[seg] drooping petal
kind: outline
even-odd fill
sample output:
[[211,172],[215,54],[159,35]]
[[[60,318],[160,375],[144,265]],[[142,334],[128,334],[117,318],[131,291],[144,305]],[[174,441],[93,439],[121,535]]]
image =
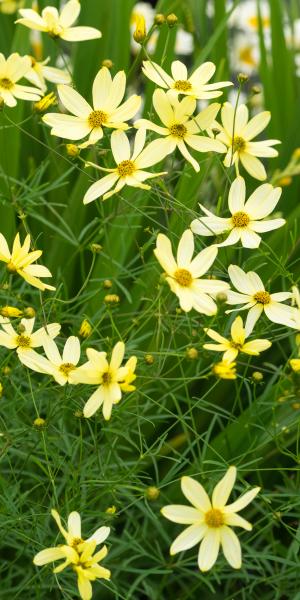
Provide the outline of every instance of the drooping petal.
[[156,63],[148,61],[143,61],[143,65],[142,69],[145,76],[147,77],[159,86],[165,88],[171,88],[173,84],[173,79]]
[[118,180],[118,176],[115,171],[97,181],[88,189],[83,199],[83,204],[87,204],[93,201],[99,197],[104,195],[116,182]]
[[103,404],[104,400],[103,386],[100,386],[90,397],[86,403],[84,407],[83,412],[84,417],[88,418],[92,416],[100,407]]
[[248,248],[258,248],[260,244],[262,238],[249,228],[244,228],[246,229],[242,229],[240,234],[241,240],[243,247]]
[[41,551],[35,555],[33,561],[36,566],[42,566],[51,562],[53,562],[60,559],[64,559],[65,557],[65,553],[62,547],[55,547],[51,548],[48,548]]

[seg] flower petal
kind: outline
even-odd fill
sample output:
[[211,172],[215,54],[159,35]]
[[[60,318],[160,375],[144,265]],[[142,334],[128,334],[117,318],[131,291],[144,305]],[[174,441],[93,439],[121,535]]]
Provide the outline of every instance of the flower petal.
[[201,511],[205,512],[211,509],[211,503],[209,498],[205,490],[201,484],[197,481],[191,477],[185,476],[181,478],[181,488],[184,495],[191,504]]
[[198,525],[192,525],[184,530],[183,532],[176,537],[172,544],[170,548],[170,554],[174,555],[179,552],[190,549],[197,544],[202,540],[207,531],[207,525],[203,523],[204,524]]
[[162,513],[164,517],[173,522],[180,524],[193,524],[198,523],[200,524],[203,518],[203,514],[196,509],[188,506],[182,505],[167,505],[161,509],[161,513]]
[[198,564],[200,571],[205,572],[211,569],[215,563],[217,559],[219,551],[220,545],[220,529],[218,528],[214,529],[210,528],[205,535],[204,539],[202,541],[199,549],[198,560]]
[[228,204],[231,214],[241,211],[245,211],[244,206],[245,202],[246,192],[245,180],[239,176],[233,182],[230,188],[228,198]]
[[229,527],[225,526],[221,528],[221,543],[223,552],[225,557],[228,562],[233,568],[237,569],[241,568],[242,561],[241,554],[241,547],[238,538],[234,532]]
[[230,495],[236,479],[236,467],[230,466],[226,473],[223,477],[214,488],[212,496],[212,502],[213,508],[223,508],[226,504],[227,501]]

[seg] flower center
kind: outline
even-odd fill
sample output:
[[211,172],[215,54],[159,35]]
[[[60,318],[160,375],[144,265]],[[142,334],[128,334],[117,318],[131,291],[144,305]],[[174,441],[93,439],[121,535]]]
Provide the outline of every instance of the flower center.
[[16,272],[17,270],[17,268],[15,264],[11,261],[9,261],[6,266],[7,270],[11,272]]
[[77,549],[77,546],[82,543],[83,543],[83,539],[82,539],[78,537],[74,537],[72,540],[70,546],[76,549]]
[[246,141],[241,137],[239,136],[235,136],[233,140],[233,151],[239,153],[245,150],[246,145]]
[[129,160],[124,160],[118,164],[117,169],[119,176],[122,177],[130,176],[135,172],[136,168],[133,161]]
[[184,287],[188,287],[191,285],[193,278],[191,273],[186,269],[180,268],[174,273],[174,278],[177,282],[180,285]]
[[16,341],[18,347],[25,348],[29,348],[31,345],[31,340],[29,336],[24,335],[20,334],[22,335],[17,336]]
[[108,372],[103,373],[102,378],[102,384],[107,386],[111,384],[112,380],[112,375],[110,371],[106,371]]
[[249,46],[244,46],[246,47],[240,49],[239,53],[239,57],[241,61],[251,66],[255,66],[256,64],[252,54],[252,48]]
[[108,115],[103,111],[101,110],[98,110],[91,112],[88,118],[88,122],[90,126],[94,128],[96,127],[100,127],[105,123],[106,123],[108,119]]
[[243,347],[243,345],[239,343],[235,342],[231,340],[230,342],[230,346],[235,349],[241,350]]
[[270,303],[271,302],[271,298],[269,293],[265,291],[260,291],[256,293],[255,292],[254,298],[257,302],[262,304],[265,305]]
[[169,129],[171,135],[177,138],[182,139],[184,138],[187,132],[187,128],[182,124],[173,124]]
[[14,86],[13,82],[10,79],[6,78],[1,78],[0,81],[0,87],[5,88],[3,89],[9,90]]
[[[257,16],[255,15],[248,17],[248,24],[253,28],[256,30],[258,30],[259,26],[259,20]],[[270,18],[267,16],[262,16],[261,19],[263,28],[271,26],[270,25]]]
[[205,523],[211,528],[217,528],[221,527],[224,523],[224,517],[222,512],[218,509],[212,509],[205,513]]
[[60,365],[59,370],[61,373],[67,377],[69,376],[70,372],[74,370],[76,368],[74,364],[70,363],[64,363]]
[[239,212],[234,213],[231,218],[233,226],[236,227],[240,228],[247,227],[250,221],[248,214],[242,211],[237,211]]
[[190,91],[192,88],[192,86],[190,82],[186,80],[176,80],[174,84],[174,89],[178,90],[179,91]]

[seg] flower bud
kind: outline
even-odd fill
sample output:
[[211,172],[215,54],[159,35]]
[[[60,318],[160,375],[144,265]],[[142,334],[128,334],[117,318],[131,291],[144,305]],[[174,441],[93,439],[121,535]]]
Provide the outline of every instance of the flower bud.
[[160,494],[160,490],[155,486],[149,486],[145,491],[145,496],[149,501],[153,501],[157,500]]
[[216,298],[217,302],[221,304],[225,303],[227,300],[227,294],[224,292],[219,292],[218,294],[217,292]]
[[146,354],[144,358],[144,359],[146,363],[146,364],[151,365],[154,363],[154,358],[152,354]]
[[157,13],[154,18],[154,23],[159,26],[165,23],[166,19],[165,16],[161,13]]
[[10,366],[7,365],[2,368],[2,372],[4,376],[8,376],[11,372],[12,370]]
[[0,309],[0,314],[1,316],[10,318],[15,317],[19,317],[23,315],[23,312],[20,310],[14,307],[10,306],[5,306]]
[[109,507],[104,511],[108,514],[114,515],[116,513],[117,509],[115,505],[113,505]]
[[174,13],[170,13],[172,14],[167,15],[166,19],[167,25],[168,23],[169,28],[173,28],[178,23],[178,19],[176,15]]
[[249,76],[247,74],[243,73],[239,73],[237,77],[237,81],[242,85],[248,81],[249,80]]
[[290,185],[292,182],[292,177],[288,176],[282,176],[277,182],[276,180],[276,185],[278,185],[282,187],[286,187]]
[[146,28],[145,18],[141,15],[136,15],[135,19],[135,23],[136,27],[134,32],[133,33],[133,37],[136,42],[141,44],[145,39],[147,35]]
[[51,92],[42,98],[38,101],[34,103],[34,110],[39,113],[42,113],[48,110],[49,107],[54,106],[58,104],[57,98],[53,92]]
[[34,318],[36,316],[36,312],[34,308],[32,307],[26,307],[24,310],[24,316],[27,318]]
[[199,354],[197,349],[193,347],[186,349],[186,357],[189,359],[193,360],[197,359]]
[[97,254],[100,253],[103,248],[100,244],[94,243],[93,242],[90,246],[90,248],[92,252]]
[[89,337],[91,335],[92,329],[92,328],[88,320],[84,319],[81,324],[79,331],[79,335],[83,338],[85,339]]
[[295,358],[297,359],[292,359],[288,362],[290,362],[290,366],[295,373],[300,373],[300,358]]
[[33,426],[38,429],[41,429],[45,427],[46,425],[46,420],[41,417],[37,417],[33,422]]
[[111,280],[107,279],[106,278],[103,282],[103,286],[105,289],[109,289],[111,288],[113,284]]
[[104,297],[104,302],[108,305],[115,305],[119,303],[120,301],[120,297],[116,294],[109,294]]
[[70,144],[66,144],[65,148],[66,148],[67,155],[73,158],[77,157],[80,153],[80,149],[75,144],[69,143]]
[[114,63],[113,64],[112,60],[108,59],[104,59],[101,64],[102,66],[107,68],[110,69],[113,67]]
[[256,371],[252,373],[252,380],[256,383],[257,383],[261,382],[264,378],[263,373],[259,372],[260,371]]

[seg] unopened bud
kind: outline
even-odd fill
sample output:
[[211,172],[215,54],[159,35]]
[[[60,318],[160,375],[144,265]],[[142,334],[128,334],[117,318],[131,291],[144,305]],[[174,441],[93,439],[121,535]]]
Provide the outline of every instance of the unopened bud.
[[218,303],[222,304],[226,302],[228,298],[226,293],[224,292],[220,292],[216,295],[216,299]]
[[37,417],[33,422],[33,426],[39,429],[41,429],[45,427],[46,425],[46,420],[40,417]]
[[136,15],[135,19],[135,23],[136,27],[134,32],[133,33],[133,37],[136,42],[141,44],[145,39],[147,35],[145,19],[142,15]]
[[146,363],[146,364],[151,365],[154,363],[154,358],[152,354],[146,354],[144,358],[144,359]]
[[0,314],[1,316],[10,318],[14,317],[18,317],[22,316],[23,312],[20,310],[14,307],[9,306],[5,306],[0,309]]
[[81,324],[79,331],[79,335],[83,338],[87,338],[91,335],[92,329],[92,328],[88,320],[84,319]]
[[82,411],[80,410],[75,410],[74,412],[74,416],[77,418],[83,418],[83,416],[84,416]]
[[252,374],[252,380],[256,383],[257,383],[261,382],[264,378],[263,373],[262,373],[258,371],[254,371]]
[[193,347],[186,349],[186,357],[189,359],[193,360],[197,359],[199,354],[197,349]]
[[242,85],[248,81],[249,80],[249,76],[247,74],[243,73],[239,73],[237,77],[237,81]]
[[117,509],[115,505],[113,505],[109,507],[104,511],[108,514],[111,514],[112,515],[116,513]]
[[252,94],[255,95],[260,94],[261,92],[261,88],[258,86],[252,86],[251,91]]
[[182,313],[182,309],[178,307],[176,307],[175,311],[177,315],[183,314]]
[[36,314],[36,312],[34,308],[32,307],[26,307],[24,310],[24,316],[27,318],[34,318]]
[[164,24],[166,20],[165,16],[161,13],[157,13],[154,18],[154,22],[155,24],[160,26],[160,25]]
[[116,294],[109,294],[104,297],[104,302],[109,305],[115,305],[119,303],[120,301],[120,297]]
[[155,486],[149,486],[145,491],[145,496],[149,501],[153,501],[157,500],[160,494],[160,490]]
[[283,176],[285,177],[281,177],[276,183],[278,185],[282,187],[286,187],[290,185],[292,182],[292,177],[288,176]]
[[295,159],[300,159],[300,148],[296,148],[293,153],[292,157]]
[[20,323],[17,327],[17,329],[16,327],[18,333],[21,334],[23,334],[25,331],[25,327],[24,325]]
[[101,252],[103,248],[100,244],[94,243],[92,243],[90,247],[90,248],[92,252],[97,254]]
[[3,391],[3,386],[1,382],[0,383],[0,399],[2,397]]
[[66,144],[65,148],[66,148],[67,155],[73,158],[77,157],[80,153],[80,149],[74,144],[69,143],[71,144]]
[[167,15],[166,19],[167,25],[168,23],[169,28],[173,28],[178,23],[178,19],[176,15],[174,13],[170,13],[172,14]]
[[103,286],[105,289],[109,289],[111,288],[113,284],[111,280],[107,279],[106,278],[103,282]]
[[110,69],[112,68],[114,63],[113,64],[112,60],[108,59],[104,59],[101,64],[102,66],[107,68]]
[[297,359],[292,359],[289,361],[292,369],[295,373],[300,373],[300,358],[295,358]]
[[3,375],[8,376],[11,372],[12,370],[10,366],[7,365],[3,367],[2,370]]
[[58,103],[57,99],[53,91],[42,98],[38,101],[34,103],[34,110],[39,113],[41,113],[47,111],[49,107],[57,105]]

